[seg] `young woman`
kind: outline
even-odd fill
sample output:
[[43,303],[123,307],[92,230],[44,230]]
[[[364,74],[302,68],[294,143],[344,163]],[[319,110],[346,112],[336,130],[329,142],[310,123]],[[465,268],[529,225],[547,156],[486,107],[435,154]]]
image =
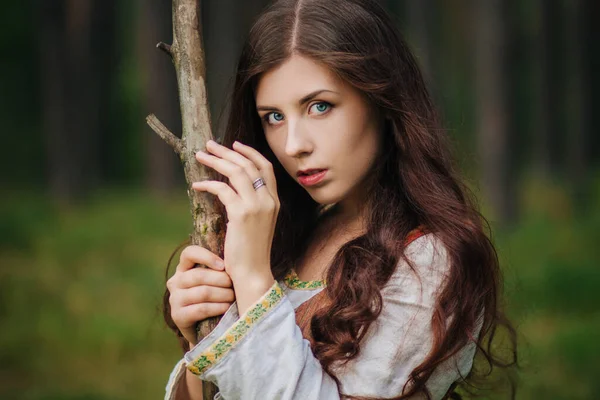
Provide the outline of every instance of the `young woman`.
[[[472,363],[478,350],[492,367],[499,363],[489,345],[497,326],[505,323],[499,308],[500,277],[497,255],[483,228],[485,221],[452,165],[446,132],[441,128],[417,64],[389,17],[375,0],[283,0],[274,2],[255,22],[239,61],[227,128],[221,144],[211,142],[197,156],[198,161],[219,173],[219,179],[193,183],[193,189],[213,193],[225,207],[228,220],[223,259],[198,245],[185,247],[174,275],[168,280],[164,311],[166,320],[183,340],[185,355],[170,375],[165,399],[201,399],[202,381],[212,381],[219,387],[218,399],[270,399],[421,398],[438,399],[452,397],[455,386],[473,376]],[[197,343],[194,326],[197,321],[224,314],[213,332]]]

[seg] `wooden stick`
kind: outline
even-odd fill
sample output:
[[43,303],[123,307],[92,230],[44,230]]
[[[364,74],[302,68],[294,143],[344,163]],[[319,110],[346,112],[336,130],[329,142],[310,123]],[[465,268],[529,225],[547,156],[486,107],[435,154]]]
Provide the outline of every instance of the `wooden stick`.
[[[182,121],[182,135],[180,140],[174,135],[152,114],[147,117],[147,122],[152,128],[179,156],[182,163],[188,188],[187,192],[190,204],[190,209],[193,219],[193,230],[190,236],[192,244],[199,245],[208,249],[222,258],[225,234],[225,222],[224,207],[219,207],[218,199],[206,192],[197,192],[190,188],[193,182],[205,180],[210,174],[206,167],[195,159],[195,153],[200,149],[204,150],[206,142],[212,138],[212,134],[205,82],[205,58],[201,26],[200,0],[172,0],[173,44],[169,46],[161,42],[156,46],[169,55],[174,63],[177,77]],[[210,333],[218,323],[221,317],[214,317],[203,321],[197,325],[198,341]],[[203,400],[212,400],[217,392],[217,387],[211,382],[203,381]]]

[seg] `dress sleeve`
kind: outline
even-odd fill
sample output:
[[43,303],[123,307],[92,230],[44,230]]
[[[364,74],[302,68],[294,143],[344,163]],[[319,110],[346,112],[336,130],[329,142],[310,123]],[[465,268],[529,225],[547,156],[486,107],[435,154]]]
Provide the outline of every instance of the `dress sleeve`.
[[179,385],[183,383],[186,369],[186,363],[184,358],[183,358],[177,362],[172,371],[169,377],[165,390],[165,395],[164,400],[177,400],[176,396]]
[[[388,398],[400,395],[413,369],[423,362],[431,349],[433,342],[433,333],[431,329],[431,321],[438,293],[449,273],[450,262],[444,245],[434,234],[429,233],[415,240],[406,248],[405,253],[415,268],[414,272],[406,262],[401,260],[390,280],[382,290],[383,304],[382,312],[371,326],[363,339],[359,356],[338,371],[343,392],[347,394]],[[426,384],[432,399],[442,399],[452,384],[468,374],[471,369],[476,348],[476,344],[471,342],[452,357],[442,363],[436,368]],[[473,336],[478,337],[480,325]]]
[[[335,382],[322,368],[296,323],[294,307],[278,281],[239,318],[234,302],[214,330],[186,354],[181,362],[201,380],[214,382],[220,390],[215,399],[272,399],[335,400],[341,397]],[[401,264],[382,292],[384,303],[382,313],[372,326],[362,342],[360,354],[342,368],[334,370],[341,383],[341,393],[359,396],[391,397],[400,395],[410,373],[426,357],[431,345],[430,321],[433,309],[435,291],[442,281],[447,268],[445,253],[436,248],[436,241],[430,233],[410,243],[405,252],[417,267],[421,279],[414,277],[408,265]],[[427,383],[434,399],[440,399],[456,379],[470,370],[474,348],[465,348],[460,355],[439,366]],[[172,375],[176,375],[177,366]]]

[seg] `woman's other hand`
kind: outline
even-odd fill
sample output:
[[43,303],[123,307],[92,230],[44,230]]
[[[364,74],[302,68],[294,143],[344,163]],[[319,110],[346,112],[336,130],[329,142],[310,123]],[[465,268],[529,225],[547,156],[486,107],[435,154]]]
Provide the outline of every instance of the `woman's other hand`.
[[[235,296],[231,279],[225,270],[223,260],[215,254],[201,246],[191,245],[183,249],[175,274],[167,281],[166,285],[170,293],[169,300],[172,319],[187,341],[192,345],[197,344],[196,329],[196,323],[208,318],[224,314],[235,300]],[[203,265],[209,268],[194,268],[196,264]]]

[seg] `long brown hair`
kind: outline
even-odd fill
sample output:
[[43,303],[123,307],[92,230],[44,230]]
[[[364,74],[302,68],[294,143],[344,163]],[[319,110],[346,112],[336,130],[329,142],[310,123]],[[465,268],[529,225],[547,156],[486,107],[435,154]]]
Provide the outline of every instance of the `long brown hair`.
[[[451,148],[414,57],[385,10],[374,0],[280,0],[273,3],[258,17],[250,32],[239,59],[228,120],[222,143],[229,147],[238,140],[259,150],[274,166],[281,205],[271,255],[273,275],[282,280],[302,254],[323,210],[285,171],[267,144],[255,103],[255,90],[262,75],[295,54],[300,54],[324,65],[363,94],[385,118],[383,152],[372,171],[367,209],[367,232],[340,247],[327,273],[327,296],[334,300],[331,307],[314,315],[311,322],[311,332],[315,342],[313,352],[326,372],[340,385],[334,371],[334,365],[358,356],[362,338],[383,309],[381,291],[404,255],[404,238],[414,228],[422,226],[439,237],[446,248],[451,264],[448,277],[437,300],[432,320],[434,339],[430,353],[412,372],[403,393],[395,399],[405,399],[420,392],[430,396],[425,384],[437,366],[473,341],[490,368],[516,365],[516,333],[501,311],[500,297],[502,289],[498,258],[489,236],[489,226],[478,210],[474,196],[460,179],[451,156]],[[492,341],[500,325],[507,329],[511,350],[506,362],[494,353]],[[165,295],[164,317],[170,327],[178,331],[170,317],[167,291]],[[472,388],[478,368],[474,367],[462,386]]]

